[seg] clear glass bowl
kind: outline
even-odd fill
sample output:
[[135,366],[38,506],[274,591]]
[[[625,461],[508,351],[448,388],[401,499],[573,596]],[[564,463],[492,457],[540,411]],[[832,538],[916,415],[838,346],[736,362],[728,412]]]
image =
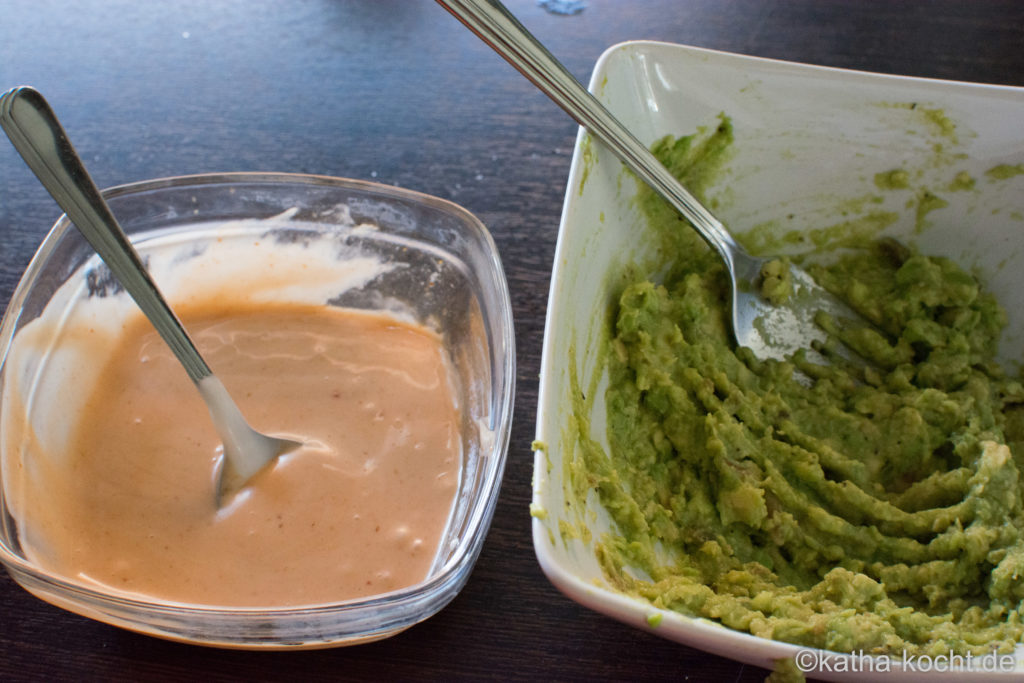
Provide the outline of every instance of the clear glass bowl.
[[[29,404],[28,422],[51,420],[54,412],[43,385],[61,362],[54,353],[16,353],[19,332],[38,319],[60,320],[65,311],[90,297],[128,296],[111,282],[109,274],[73,226],[62,216],[48,235],[28,267],[12,298],[0,327],[0,559],[17,582],[38,597],[68,610],[125,628],[165,638],[240,649],[316,648],[384,639],[440,611],[463,587],[477,558],[494,510],[504,466],[514,401],[514,339],[508,288],[492,238],[479,220],[458,205],[403,189],[355,180],[290,174],[211,174],[155,180],[115,187],[103,193],[145,260],[157,250],[177,249],[170,275],[176,266],[202,259],[207,249],[195,236],[204,224],[230,222],[232,238],[310,249],[321,260],[327,254],[345,271],[345,260],[355,257],[392,265],[368,279],[341,278],[328,303],[356,308],[400,310],[402,314],[434,327],[445,341],[458,382],[463,423],[463,461],[457,499],[429,577],[415,586],[363,599],[288,608],[217,608],[149,600],[134,595],[107,592],[68,577],[57,576],[29,560],[20,543],[15,495],[26,469],[10,465],[20,430],[9,430],[13,386],[26,378],[36,378],[42,398]],[[173,305],[176,293],[164,290]],[[208,239],[224,239],[223,231]]]

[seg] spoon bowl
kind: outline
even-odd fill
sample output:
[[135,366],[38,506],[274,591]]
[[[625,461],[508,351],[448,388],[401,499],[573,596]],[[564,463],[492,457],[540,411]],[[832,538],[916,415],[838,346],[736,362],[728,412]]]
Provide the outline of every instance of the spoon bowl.
[[23,159],[142,310],[181,363],[205,401],[224,447],[224,457],[217,485],[217,506],[281,454],[299,446],[299,442],[267,436],[254,430],[201,356],[179,320],[150,277],[141,259],[121,228],[71,144],[52,109],[42,95],[33,88],[22,86],[0,95],[0,124]]

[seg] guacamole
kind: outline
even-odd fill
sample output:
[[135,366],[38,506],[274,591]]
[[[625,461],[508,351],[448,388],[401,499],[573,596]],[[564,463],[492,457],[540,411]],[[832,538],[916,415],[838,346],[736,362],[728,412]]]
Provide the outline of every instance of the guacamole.
[[[838,362],[821,367],[800,354],[785,361],[761,361],[733,343],[728,318],[728,283],[720,258],[659,199],[644,187],[638,198],[670,258],[655,282],[642,274],[629,278],[618,300],[606,361],[610,380],[606,395],[609,450],[588,453],[588,478],[618,529],[597,543],[598,557],[609,583],[660,606],[767,638],[833,650],[883,654],[1011,651],[1024,635],[1024,507],[1019,482],[1024,466],[1024,387],[993,360],[1005,313],[975,278],[947,259],[926,256],[891,240],[866,241],[825,265],[803,264],[820,283],[847,300],[880,330],[848,329],[842,333],[874,365],[866,370]],[[730,136],[727,119],[701,151],[691,138],[665,139],[654,150],[685,183]],[[766,272],[767,293],[785,298],[785,270]]]

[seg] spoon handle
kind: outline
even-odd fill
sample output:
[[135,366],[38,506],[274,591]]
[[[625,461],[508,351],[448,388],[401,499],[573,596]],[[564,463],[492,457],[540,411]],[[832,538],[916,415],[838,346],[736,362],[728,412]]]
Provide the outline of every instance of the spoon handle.
[[436,0],[446,9],[503,57],[594,136],[606,145],[630,168],[689,220],[707,242],[721,254],[731,267],[738,252],[745,255],[718,219],[684,188],[644,145],[635,138],[498,0]]
[[190,378],[197,383],[212,373],[150,277],[138,254],[117,222],[74,149],[48,103],[38,91],[24,86],[7,91],[0,99],[0,124],[21,156],[125,289],[131,295],[184,366]]

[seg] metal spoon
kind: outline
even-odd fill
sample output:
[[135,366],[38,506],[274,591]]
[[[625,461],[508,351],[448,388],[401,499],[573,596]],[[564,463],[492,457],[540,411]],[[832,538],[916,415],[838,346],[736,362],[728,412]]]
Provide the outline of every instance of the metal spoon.
[[[758,293],[762,269],[772,258],[754,258],[740,246],[717,218],[684,188],[644,145],[637,140],[498,0],[437,0],[440,4],[503,57],[620,158],[622,162],[673,206],[723,258],[731,279],[733,331],[738,344],[750,348],[757,357],[783,359],[802,349],[811,349],[814,342],[825,342],[827,335],[814,319],[820,311],[836,319],[854,320],[867,325],[860,315],[815,282],[809,274],[790,263],[789,268],[793,283],[793,293],[784,304],[772,305]],[[862,366],[864,360],[854,359],[841,344],[833,350]]]
[[135,301],[180,361],[206,403],[223,444],[224,456],[217,485],[218,504],[243,486],[255,474],[279,455],[298,446],[297,442],[263,435],[250,427],[220,381],[212,372],[148,274],[140,258],[114,217],[75,151],[50,106],[39,92],[29,87],[17,87],[0,96],[0,124],[24,160]]

